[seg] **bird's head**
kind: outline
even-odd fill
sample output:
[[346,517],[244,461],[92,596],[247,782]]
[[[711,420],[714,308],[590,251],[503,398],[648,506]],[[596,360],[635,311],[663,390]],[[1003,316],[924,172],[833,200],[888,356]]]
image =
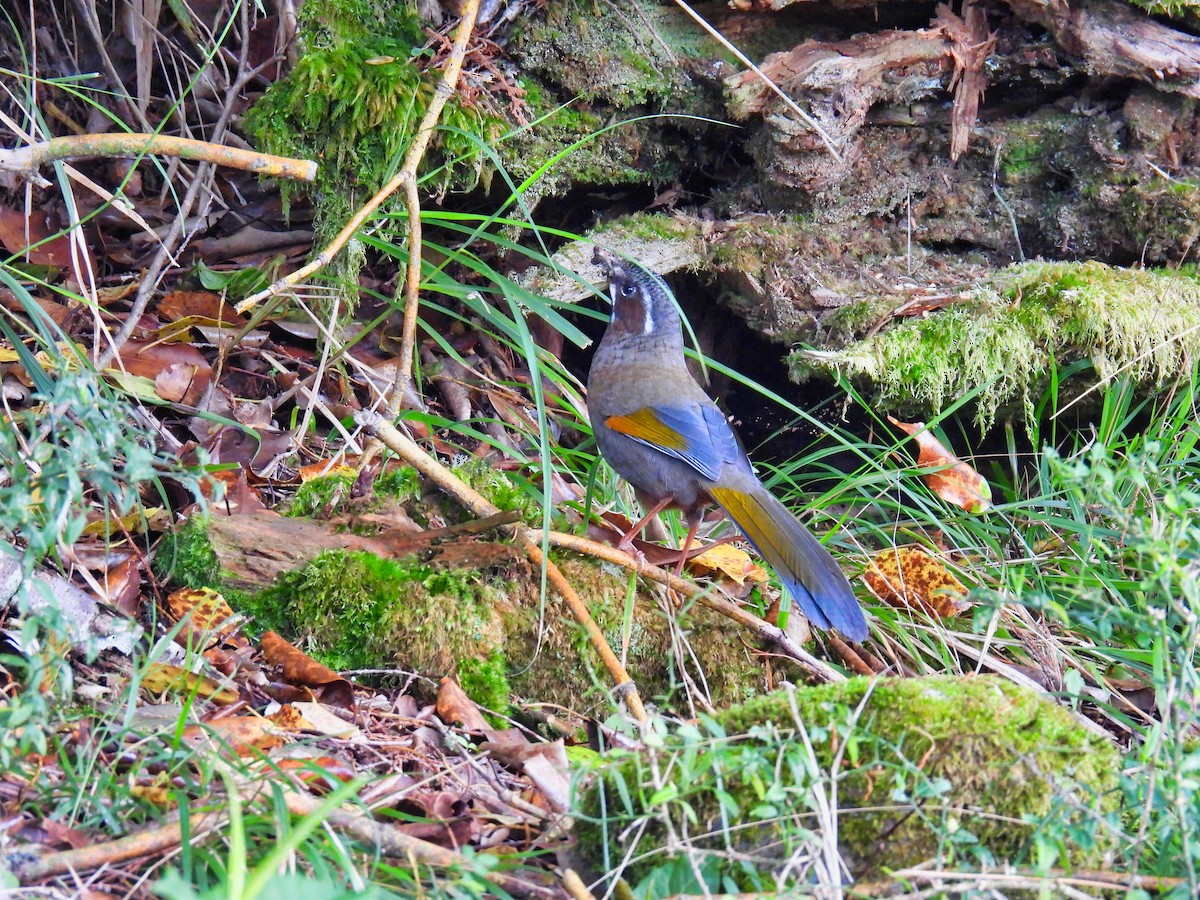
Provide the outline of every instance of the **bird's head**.
[[611,252],[598,248],[593,257],[593,263],[597,264],[607,276],[609,297],[613,307],[609,331],[622,337],[681,339],[680,319],[675,300],[670,289],[661,277],[636,264],[620,258]]

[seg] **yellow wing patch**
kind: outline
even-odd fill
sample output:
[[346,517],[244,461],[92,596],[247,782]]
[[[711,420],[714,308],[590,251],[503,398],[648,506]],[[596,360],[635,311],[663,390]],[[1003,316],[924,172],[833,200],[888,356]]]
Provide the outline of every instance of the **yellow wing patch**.
[[615,431],[667,449],[682,451],[686,449],[686,441],[685,437],[661,421],[651,408],[643,408],[628,415],[608,417],[605,421],[606,425]]

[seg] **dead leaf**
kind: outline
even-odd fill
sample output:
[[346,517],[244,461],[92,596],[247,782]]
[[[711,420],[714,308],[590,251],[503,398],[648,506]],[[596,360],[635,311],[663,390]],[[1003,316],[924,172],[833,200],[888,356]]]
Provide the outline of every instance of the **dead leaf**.
[[301,482],[306,483],[316,478],[336,475],[355,477],[357,473],[353,467],[344,463],[327,460],[302,466],[298,471]]
[[874,555],[863,577],[868,586],[884,601],[899,608],[914,608],[942,618],[949,618],[963,614],[972,607],[966,599],[967,589],[948,569],[944,563],[921,548],[913,546],[885,550]]
[[129,374],[154,380],[157,394],[159,389],[158,377],[168,370],[175,370],[164,377],[163,387],[170,396],[160,393],[164,399],[196,406],[204,396],[212,380],[212,369],[203,355],[190,344],[165,344],[130,340],[123,347],[120,354],[120,363]]
[[127,615],[135,615],[140,605],[140,585],[142,558],[130,555],[127,559],[114,562],[105,568],[101,581],[103,593],[100,599]]
[[339,717],[322,704],[311,702],[294,702],[283,707],[277,712],[268,717],[282,729],[292,731],[305,731],[317,733],[323,736],[353,741],[361,741],[363,737],[361,731],[353,724]]
[[229,637],[240,629],[242,618],[236,615],[220,593],[210,588],[181,588],[167,597],[167,606],[176,621],[186,621],[177,638],[177,642],[183,645],[204,649]]
[[348,762],[329,756],[295,756],[274,761],[280,770],[289,773],[312,793],[325,794],[340,784],[348,783],[356,777],[356,772]]
[[195,752],[208,751],[223,755],[230,750],[240,757],[252,756],[283,744],[283,737],[277,733],[269,719],[255,715],[213,720],[202,725],[192,725],[185,728],[180,737],[181,743]]
[[262,637],[260,643],[264,657],[269,664],[280,667],[286,681],[319,690],[322,701],[328,704],[349,709],[354,706],[353,689],[347,680],[302,652],[273,631],[268,631]]
[[892,424],[914,437],[919,446],[918,467],[940,470],[921,474],[923,478],[933,492],[946,501],[972,513],[982,513],[991,507],[991,494],[989,484],[975,469],[952,454],[926,427],[924,422],[909,423],[901,422],[889,415],[888,419]]
[[765,570],[754,562],[752,558],[742,550],[727,543],[712,545],[688,562],[688,568],[698,574],[708,574],[717,573],[726,577],[741,585],[748,580],[760,584],[769,580]]
[[470,700],[460,686],[451,678],[443,677],[439,683],[436,706],[438,715],[444,722],[451,725],[460,724],[467,732],[489,734],[493,731],[474,702]]
[[175,786],[171,781],[170,774],[166,772],[160,772],[147,783],[131,785],[129,794],[163,809],[169,809],[175,807]]
[[[20,211],[0,203],[0,242],[11,254],[21,254],[34,264],[70,270],[76,282],[82,285],[83,281],[75,267],[69,234],[54,224],[49,213],[43,210]],[[89,257],[91,251],[85,251]]]
[[161,298],[156,309],[162,317],[174,323],[185,319],[189,326],[200,325],[233,329],[240,329],[247,324],[245,317],[237,313],[231,304],[227,303],[221,295],[207,291],[174,291]]
[[161,524],[165,517],[165,510],[161,507],[149,507],[134,510],[122,517],[115,517],[108,513],[95,515],[82,530],[82,534],[106,537],[115,534],[142,534],[156,522]]
[[170,664],[155,662],[148,669],[143,677],[141,684],[144,689],[155,694],[162,694],[169,691],[202,697],[220,705],[231,705],[238,701],[238,691],[205,676]]

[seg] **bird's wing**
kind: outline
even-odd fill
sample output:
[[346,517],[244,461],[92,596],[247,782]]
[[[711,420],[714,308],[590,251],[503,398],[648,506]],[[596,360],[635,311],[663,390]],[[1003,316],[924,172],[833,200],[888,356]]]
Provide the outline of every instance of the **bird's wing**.
[[680,407],[645,407],[628,414],[608,417],[605,422],[612,430],[628,436],[646,446],[687,463],[706,480],[717,481],[724,465],[739,462],[744,455],[733,431],[716,405],[695,403]]

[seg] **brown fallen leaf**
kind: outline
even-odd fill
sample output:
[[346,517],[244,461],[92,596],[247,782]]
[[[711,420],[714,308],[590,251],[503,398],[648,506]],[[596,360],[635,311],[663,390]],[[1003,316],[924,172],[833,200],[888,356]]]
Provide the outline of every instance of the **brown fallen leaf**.
[[247,323],[245,317],[237,313],[231,304],[227,303],[221,295],[208,291],[174,291],[162,297],[157,306],[157,311],[164,318],[173,322],[187,319],[189,325],[206,325],[229,328],[243,328]]
[[[176,343],[149,343],[131,339],[122,348],[120,354],[120,364],[129,374],[146,378],[155,382],[156,392],[165,399],[194,406],[202,399],[212,381],[213,373],[211,367],[203,355],[193,345]],[[165,380],[160,390],[158,379],[161,374]]]
[[972,513],[982,513],[991,507],[991,494],[989,484],[975,469],[955,456],[928,430],[923,422],[908,423],[902,422],[889,415],[888,419],[892,424],[914,437],[919,446],[918,467],[939,470],[921,474],[923,478],[933,492],[943,499]]
[[742,550],[727,543],[710,546],[697,556],[690,559],[687,567],[698,574],[708,574],[717,573],[730,579],[742,586],[747,580],[757,583],[762,583],[768,580],[767,572]]
[[326,794],[337,786],[352,781],[357,774],[354,768],[346,761],[330,756],[319,756],[315,757],[297,756],[276,760],[276,764],[282,772],[288,773],[314,794]]
[[240,629],[242,619],[234,612],[220,593],[210,588],[181,588],[167,597],[167,608],[176,621],[185,621],[176,639],[181,645],[195,647],[202,650],[216,643],[224,641]]
[[914,608],[942,618],[958,616],[969,610],[971,605],[966,599],[967,589],[947,568],[942,562],[919,547],[903,547],[881,551],[873,556],[870,565],[862,577],[874,593],[887,603],[900,608]]
[[343,462],[337,462],[329,460],[325,460],[299,467],[298,474],[301,482],[306,483],[316,478],[330,476],[347,476],[354,477],[357,473],[355,468]]
[[142,604],[140,588],[143,559],[132,555],[124,560],[115,561],[104,570],[100,584],[103,589],[102,600],[127,615],[135,615]]
[[180,743],[192,750],[214,752],[223,756],[228,750],[240,757],[253,756],[281,745],[284,739],[268,719],[255,715],[248,715],[214,720],[201,725],[192,725],[185,728],[180,735]]
[[491,734],[493,730],[474,702],[470,700],[460,686],[451,678],[443,677],[439,683],[436,705],[437,715],[448,725],[460,724],[468,732]]
[[176,788],[167,772],[159,772],[147,782],[131,785],[129,789],[131,795],[162,809],[170,809],[175,807]]
[[354,706],[353,689],[349,682],[330,669],[296,648],[272,630],[262,636],[260,643],[264,657],[271,665],[280,667],[287,681],[317,690],[323,703],[351,710]]
[[12,254],[21,254],[33,264],[68,269],[77,284],[84,284],[83,272],[96,270],[89,247],[83,246],[83,258],[75,258],[67,230],[60,228],[52,215],[44,210],[15,209],[0,203],[0,244]]

